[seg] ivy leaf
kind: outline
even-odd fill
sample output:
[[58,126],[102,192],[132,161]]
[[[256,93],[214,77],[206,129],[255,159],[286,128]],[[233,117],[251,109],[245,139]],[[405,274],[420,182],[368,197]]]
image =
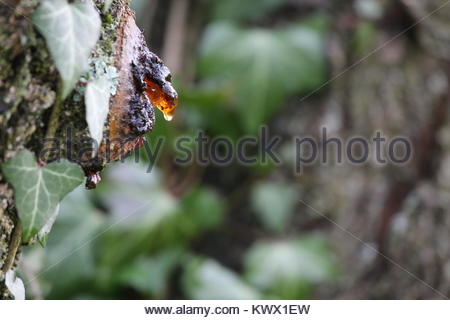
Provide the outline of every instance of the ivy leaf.
[[267,241],[267,240],[255,242],[250,248],[246,254],[245,261],[245,279],[252,285],[270,296],[274,296],[281,299],[309,299],[313,290],[317,285],[334,281],[338,271],[334,255],[327,241],[323,236],[317,235],[312,236],[283,240]]
[[[96,272],[96,268],[94,250],[98,244],[93,238],[105,223],[104,216],[93,207],[89,193],[83,186],[80,186],[64,198],[61,204],[60,214],[51,235],[48,240],[46,254],[41,270],[51,267],[52,271],[44,273],[41,278],[44,283],[52,283],[51,290],[46,298],[56,298],[65,296],[75,288],[79,286],[80,282],[89,279],[97,279],[101,272]],[[72,253],[68,257],[68,252]]]
[[70,4],[65,0],[45,0],[39,7],[33,15],[32,20],[40,32],[45,38],[51,55],[63,81],[62,92],[61,91],[62,99],[65,99],[74,87],[80,77],[86,70],[88,66],[88,58],[100,35],[101,20],[91,1],[81,2]]
[[238,116],[242,127],[246,133],[254,134],[260,125],[264,123],[283,106],[283,102],[289,97],[295,94],[305,93],[316,88],[326,80],[325,61],[323,54],[323,39],[322,32],[316,28],[296,24],[282,30],[258,28],[240,28],[231,23],[223,22],[217,22],[208,26],[203,37],[200,53],[199,67],[200,75],[207,79],[209,84],[216,84],[223,92],[228,93],[229,104]]
[[182,255],[183,251],[177,248],[165,250],[150,257],[140,257],[133,261],[134,260],[129,261],[123,271],[119,272],[118,277],[120,283],[127,285],[143,293],[156,297],[166,290],[171,276],[177,265]]
[[83,182],[84,177],[80,167],[65,160],[54,162],[43,167],[39,167],[33,154],[27,150],[22,150],[15,157],[3,164],[2,170],[8,182],[13,186],[15,194],[15,201],[19,216],[22,222],[22,240],[26,243],[44,227],[60,202],[66,195]]
[[58,204],[52,214],[50,214],[47,220],[44,225],[38,233],[37,237],[40,244],[44,247],[46,246],[48,238],[48,234],[49,234],[57,217],[59,214],[60,209],[60,205]]
[[85,95],[86,113],[86,120],[88,124],[90,134],[92,138],[96,141],[99,147],[102,140],[103,134],[103,127],[106,120],[109,109],[109,100],[110,94],[108,81],[104,78],[100,78],[93,81],[89,82],[87,86]]
[[16,277],[16,273],[12,270],[10,270],[6,273],[5,278],[5,282],[6,286],[10,292],[11,292],[14,297],[15,300],[25,300],[25,290],[23,281],[18,277]]
[[287,227],[294,212],[295,206],[298,201],[298,196],[297,191],[294,185],[289,185],[281,183],[259,183],[253,188],[251,196],[251,203],[253,208],[263,223],[266,228],[270,231],[281,233]]
[[217,299],[222,300],[238,299],[240,300],[257,299],[261,298],[258,291],[246,283],[234,272],[221,265],[214,260],[208,259],[204,259],[197,257],[192,257],[185,267],[183,278],[183,288],[186,294],[189,299],[209,299],[213,300]]

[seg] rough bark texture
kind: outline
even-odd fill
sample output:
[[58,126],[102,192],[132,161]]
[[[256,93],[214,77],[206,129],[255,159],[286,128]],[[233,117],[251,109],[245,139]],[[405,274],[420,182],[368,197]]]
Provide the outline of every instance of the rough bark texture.
[[[56,69],[49,62],[50,60],[43,39],[36,36],[32,29],[29,18],[31,12],[36,7],[37,2],[29,1],[16,6],[2,6],[0,18],[0,41],[2,45],[0,51],[0,113],[0,158],[2,162],[14,155],[16,151],[28,145],[35,150],[37,146],[32,142],[33,138],[43,137],[45,130],[45,120],[48,116],[46,111],[54,104],[57,79]],[[17,220],[17,216],[14,205],[13,191],[3,180],[0,185],[1,190],[0,227],[1,238],[0,243],[0,264],[2,272],[0,274],[0,296],[6,298],[10,296],[4,285],[4,275],[10,267],[12,257],[16,256],[12,247],[12,238]]]

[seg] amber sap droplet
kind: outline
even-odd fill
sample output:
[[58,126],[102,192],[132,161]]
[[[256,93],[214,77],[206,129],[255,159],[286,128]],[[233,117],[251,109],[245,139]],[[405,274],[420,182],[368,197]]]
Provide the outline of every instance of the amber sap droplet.
[[152,105],[155,106],[163,113],[165,120],[170,121],[173,119],[173,113],[176,108],[178,103],[178,99],[176,93],[173,93],[168,90],[170,92],[165,92],[160,86],[150,80],[144,79],[147,85],[146,94]]

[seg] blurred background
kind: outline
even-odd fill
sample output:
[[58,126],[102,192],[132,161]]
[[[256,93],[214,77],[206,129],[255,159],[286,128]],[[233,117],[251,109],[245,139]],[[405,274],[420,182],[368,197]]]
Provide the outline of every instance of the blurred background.
[[[146,137],[151,144],[161,135],[167,141],[151,173],[145,174],[148,164],[143,151],[140,164],[130,160],[112,165],[103,172],[103,180],[95,192],[79,188],[65,199],[45,249],[38,246],[26,250],[21,269],[29,298],[87,299],[369,299],[441,298],[450,294],[450,219],[448,213],[450,201],[450,124],[447,113],[449,107],[450,7],[440,0],[361,0],[349,1],[303,0],[133,0],[131,4],[151,50],[162,57],[171,70],[180,96],[180,104],[172,122],[166,122],[158,111],[156,129]],[[413,142],[414,158],[404,166],[365,164],[318,164],[307,167],[301,175],[293,175],[293,138],[309,136],[319,138],[323,125],[333,137],[361,136],[369,139],[379,130],[387,137],[406,136]],[[199,129],[211,137],[225,136],[235,140],[242,136],[257,134],[260,125],[267,125],[272,135],[279,135],[283,140],[276,152],[283,157],[283,164],[208,166],[196,164],[177,166],[173,160],[176,154],[173,142],[179,136],[196,136]],[[258,150],[249,148],[248,155],[258,155]]]

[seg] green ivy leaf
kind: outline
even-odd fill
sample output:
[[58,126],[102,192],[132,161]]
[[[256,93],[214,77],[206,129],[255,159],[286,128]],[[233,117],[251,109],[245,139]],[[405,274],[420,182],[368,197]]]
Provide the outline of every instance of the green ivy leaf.
[[26,243],[44,227],[60,202],[66,195],[83,182],[84,177],[82,172],[78,165],[70,163],[66,159],[59,162],[54,162],[43,167],[39,167],[33,154],[27,150],[22,150],[15,157],[3,164],[2,170],[8,182],[13,186],[15,194],[15,201],[19,216],[22,222],[22,239]]
[[189,299],[208,299],[212,300],[219,299],[235,299],[244,300],[261,298],[259,292],[242,280],[237,274],[216,262],[215,260],[192,257],[185,267],[183,278],[183,288],[186,294]]
[[89,82],[86,88],[85,98],[86,110],[86,121],[88,124],[90,134],[92,138],[96,141],[99,147],[102,140],[103,134],[103,128],[108,114],[109,108],[110,87],[108,82],[106,78],[101,78],[93,81]]
[[74,87],[80,77],[86,70],[88,66],[88,59],[91,52],[100,36],[101,21],[99,15],[91,1],[81,2],[77,2],[70,4],[65,0],[45,0],[39,7],[33,15],[32,20],[46,40],[49,50],[63,81],[63,85],[61,95],[64,100]]
[[51,267],[51,272],[44,272],[40,278],[43,282],[52,284],[51,289],[47,298],[51,299],[64,298],[73,293],[74,288],[77,288],[88,281],[92,289],[94,280],[98,278],[100,274],[96,267],[94,250],[98,244],[95,235],[102,230],[102,226],[107,227],[105,217],[93,206],[90,197],[92,193],[88,191],[81,185],[65,197],[61,204],[60,215],[57,220],[48,241],[45,256],[41,270],[45,270]]
[[333,281],[337,273],[337,268],[334,256],[325,238],[318,235],[294,239],[271,241],[257,241],[248,251],[245,258],[245,279],[254,286],[270,296],[275,296],[282,299],[306,299],[311,298],[311,293],[316,285]]
[[133,261],[129,261],[129,264],[120,272],[115,274],[121,284],[125,284],[153,298],[162,298],[161,293],[165,292],[169,283],[171,275],[178,263],[183,252],[183,251],[178,248],[163,250],[163,251],[150,257],[144,257],[142,256]]
[[276,232],[283,232],[290,221],[290,219],[294,213],[295,206],[298,202],[298,195],[295,185],[291,185],[280,183],[258,183],[252,191],[251,202],[253,208],[267,229]]
[[58,204],[55,209],[54,212],[49,215],[44,225],[38,233],[37,238],[42,247],[45,247],[47,243],[48,238],[48,234],[49,234],[57,217],[59,214],[60,209],[60,205]]
[[245,132],[251,134],[257,132],[258,127],[265,122],[282,107],[285,99],[294,94],[305,93],[316,88],[326,80],[325,65],[325,59],[323,55],[323,39],[322,32],[316,28],[297,24],[281,30],[277,30],[258,28],[240,28],[230,23],[223,22],[211,24],[207,28],[202,43],[199,67],[201,75],[210,82],[216,83],[223,91],[229,94],[229,103],[234,109]]

